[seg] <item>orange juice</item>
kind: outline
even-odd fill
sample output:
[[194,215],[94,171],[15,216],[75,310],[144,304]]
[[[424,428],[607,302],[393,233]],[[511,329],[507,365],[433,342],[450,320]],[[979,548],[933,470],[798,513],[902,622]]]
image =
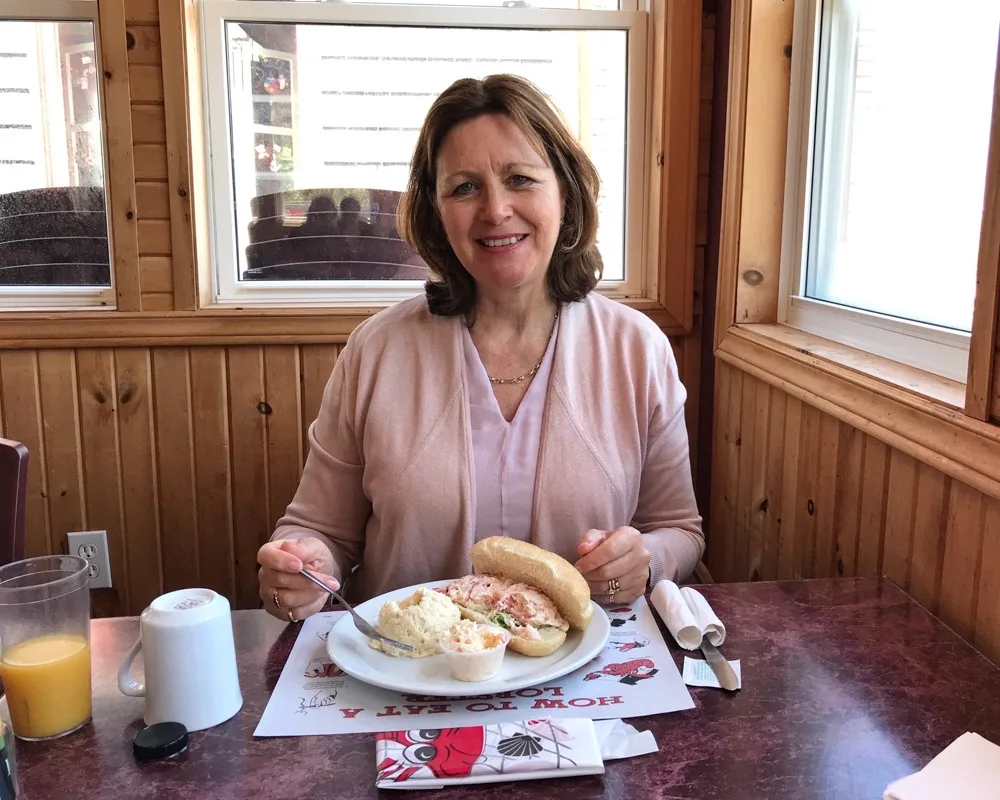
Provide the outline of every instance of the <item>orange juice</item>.
[[70,731],[82,724],[91,716],[91,661],[89,644],[83,637],[63,634],[54,634],[26,640],[8,649],[4,648],[0,662],[0,673],[6,694],[14,733],[23,738],[34,739],[49,737]]

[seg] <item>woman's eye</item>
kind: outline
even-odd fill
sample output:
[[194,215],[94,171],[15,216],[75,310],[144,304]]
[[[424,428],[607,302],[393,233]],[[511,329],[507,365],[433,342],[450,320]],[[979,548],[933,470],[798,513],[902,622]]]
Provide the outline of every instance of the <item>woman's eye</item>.
[[533,179],[523,175],[514,175],[509,179],[511,183],[515,186],[520,187],[526,186],[534,183]]
[[465,182],[457,186],[456,186],[452,193],[454,195],[463,195],[468,193],[474,190],[474,185],[470,182]]

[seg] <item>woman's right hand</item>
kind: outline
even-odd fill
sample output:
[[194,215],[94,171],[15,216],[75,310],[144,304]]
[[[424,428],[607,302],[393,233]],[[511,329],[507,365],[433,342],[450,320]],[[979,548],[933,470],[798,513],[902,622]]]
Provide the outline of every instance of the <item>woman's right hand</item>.
[[293,622],[299,621],[321,610],[330,596],[298,572],[304,567],[337,592],[340,587],[339,582],[331,576],[334,566],[333,558],[327,546],[319,539],[308,537],[299,539],[284,539],[265,543],[258,552],[259,573],[259,595],[267,611],[277,618]]

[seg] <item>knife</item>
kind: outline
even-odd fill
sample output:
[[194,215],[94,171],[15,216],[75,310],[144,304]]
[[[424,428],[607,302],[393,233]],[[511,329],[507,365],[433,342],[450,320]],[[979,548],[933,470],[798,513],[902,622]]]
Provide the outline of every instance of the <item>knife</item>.
[[708,663],[724,689],[730,691],[739,691],[739,682],[732,667],[716,647],[711,643],[707,635],[702,640],[700,647]]

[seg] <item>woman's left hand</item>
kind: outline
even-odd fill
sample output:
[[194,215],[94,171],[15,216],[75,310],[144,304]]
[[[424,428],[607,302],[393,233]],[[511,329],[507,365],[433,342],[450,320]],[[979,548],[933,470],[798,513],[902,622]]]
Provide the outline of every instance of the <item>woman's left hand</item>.
[[645,592],[649,577],[650,555],[638,530],[629,526],[622,526],[612,531],[604,532],[592,529],[585,533],[578,544],[578,554],[582,557],[574,564],[588,582],[593,599],[602,604],[631,603]]

